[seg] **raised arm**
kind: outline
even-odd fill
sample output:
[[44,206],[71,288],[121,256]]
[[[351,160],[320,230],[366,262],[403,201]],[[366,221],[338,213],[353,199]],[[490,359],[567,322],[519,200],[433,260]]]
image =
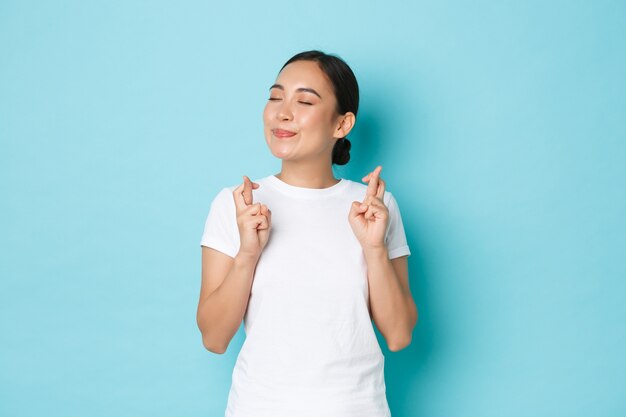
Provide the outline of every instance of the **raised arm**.
[[197,324],[202,335],[203,344],[207,350],[219,354],[224,353],[240,326],[246,311],[256,266],[261,253],[267,242],[271,225],[271,211],[263,204],[252,202],[252,188],[258,188],[259,184],[253,183],[244,175],[244,182],[233,191],[237,215],[237,221],[240,237],[240,246],[239,251],[234,258],[210,247],[202,247],[202,280],[197,315]]
[[354,201],[350,210],[349,219],[354,232],[362,246],[367,266],[368,275],[370,310],[374,322],[385,338],[390,350],[395,351],[401,350],[410,344],[412,332],[417,322],[418,314],[409,286],[407,256],[402,256],[390,260],[388,251],[384,239],[389,219],[389,208],[384,204],[385,182],[379,175],[382,167],[378,166],[374,171],[362,179],[368,182],[365,198],[363,202]]

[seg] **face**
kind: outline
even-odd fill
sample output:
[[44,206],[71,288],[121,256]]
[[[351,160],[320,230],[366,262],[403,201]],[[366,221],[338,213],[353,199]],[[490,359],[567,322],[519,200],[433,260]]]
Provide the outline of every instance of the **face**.
[[329,160],[335,141],[344,136],[342,128],[342,116],[336,113],[337,104],[331,83],[315,61],[295,61],[283,68],[269,92],[270,96],[263,113],[265,139],[273,155],[284,160]]

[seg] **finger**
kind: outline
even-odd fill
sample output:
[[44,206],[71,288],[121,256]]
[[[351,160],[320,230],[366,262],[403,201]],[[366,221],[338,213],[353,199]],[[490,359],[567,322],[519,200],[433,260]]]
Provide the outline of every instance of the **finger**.
[[247,207],[244,200],[243,195],[243,189],[244,185],[243,183],[236,187],[233,191],[233,197],[237,211],[241,211]]
[[379,199],[383,200],[386,185],[385,181],[381,178],[379,178],[379,183],[378,190],[376,194],[376,195]]
[[244,213],[251,216],[255,216],[261,213],[261,204],[259,203],[254,203],[244,208]]
[[372,220],[376,218],[376,214],[380,213],[385,211],[380,207],[380,206],[371,204],[368,208],[363,217],[367,220]]
[[268,219],[268,225],[271,224],[271,210],[264,204],[261,205],[260,214],[264,216]]
[[252,204],[253,201],[253,197],[252,192],[253,186],[251,181],[248,177],[244,175],[243,177],[244,181],[244,186],[243,191],[242,193],[245,204],[248,205]]
[[269,226],[268,219],[264,216],[258,216],[256,227],[259,230],[264,230],[269,228]]
[[[245,176],[243,182],[237,187],[233,191],[233,196],[237,210],[240,211],[244,209],[249,205],[244,197],[244,190],[249,180],[249,178]],[[259,183],[249,182],[253,186],[250,188],[256,189],[260,187]],[[252,195],[250,191],[250,199],[252,199]],[[248,181],[245,180],[248,178]],[[250,203],[251,205],[251,200]]]
[[271,223],[272,225],[271,218],[271,214],[272,214],[270,209],[268,208],[266,213],[265,216],[267,218],[268,224],[268,228],[271,228]]
[[246,229],[258,227],[257,226],[262,218],[263,220],[265,217],[257,211],[255,214],[255,209],[259,208],[258,203],[248,207],[247,212],[244,212],[242,222]]
[[260,214],[266,216],[268,213],[268,208],[265,204],[261,204],[260,207]]
[[257,216],[252,216],[250,217],[243,223],[246,230],[254,229],[258,229],[261,225],[261,227],[265,225],[267,220],[265,216],[259,215]]
[[362,203],[358,201],[353,201],[351,205],[349,213],[349,217],[352,218],[356,217],[366,210],[367,210],[367,206]]
[[368,208],[365,212],[364,215],[364,217],[366,220],[370,220],[372,218],[373,214],[374,207],[372,206],[368,206]]
[[378,187],[378,178],[380,171],[382,168],[379,164],[376,168],[370,175],[368,186],[366,191],[366,195],[376,195]]
[[262,214],[261,213],[260,203],[256,203],[249,206],[245,206],[241,211],[237,213],[237,216],[241,221],[246,222],[251,218],[257,217]]
[[367,205],[374,205],[380,207],[386,208],[385,204],[384,204],[383,200],[376,196],[367,196],[363,202],[362,203],[362,204]]

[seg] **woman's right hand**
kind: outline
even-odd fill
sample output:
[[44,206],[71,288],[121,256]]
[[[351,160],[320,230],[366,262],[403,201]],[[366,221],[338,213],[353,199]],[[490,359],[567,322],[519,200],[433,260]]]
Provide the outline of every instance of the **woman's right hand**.
[[252,182],[247,176],[243,176],[243,183],[236,188],[233,192],[233,197],[235,202],[237,221],[240,237],[240,246],[239,253],[256,257],[260,255],[268,240],[271,226],[271,212],[266,205],[259,203],[253,203],[253,197],[252,190],[258,188],[259,184]]

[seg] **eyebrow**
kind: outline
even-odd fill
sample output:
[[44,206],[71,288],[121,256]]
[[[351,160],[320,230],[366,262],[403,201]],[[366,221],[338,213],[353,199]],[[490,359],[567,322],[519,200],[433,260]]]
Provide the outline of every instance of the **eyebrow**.
[[[296,89],[297,92],[308,92],[316,95],[317,96],[321,99],[321,95],[315,90],[311,88],[307,88],[304,87]],[[268,89],[276,88],[280,89],[284,91],[284,87],[282,85],[278,84],[274,84]]]

